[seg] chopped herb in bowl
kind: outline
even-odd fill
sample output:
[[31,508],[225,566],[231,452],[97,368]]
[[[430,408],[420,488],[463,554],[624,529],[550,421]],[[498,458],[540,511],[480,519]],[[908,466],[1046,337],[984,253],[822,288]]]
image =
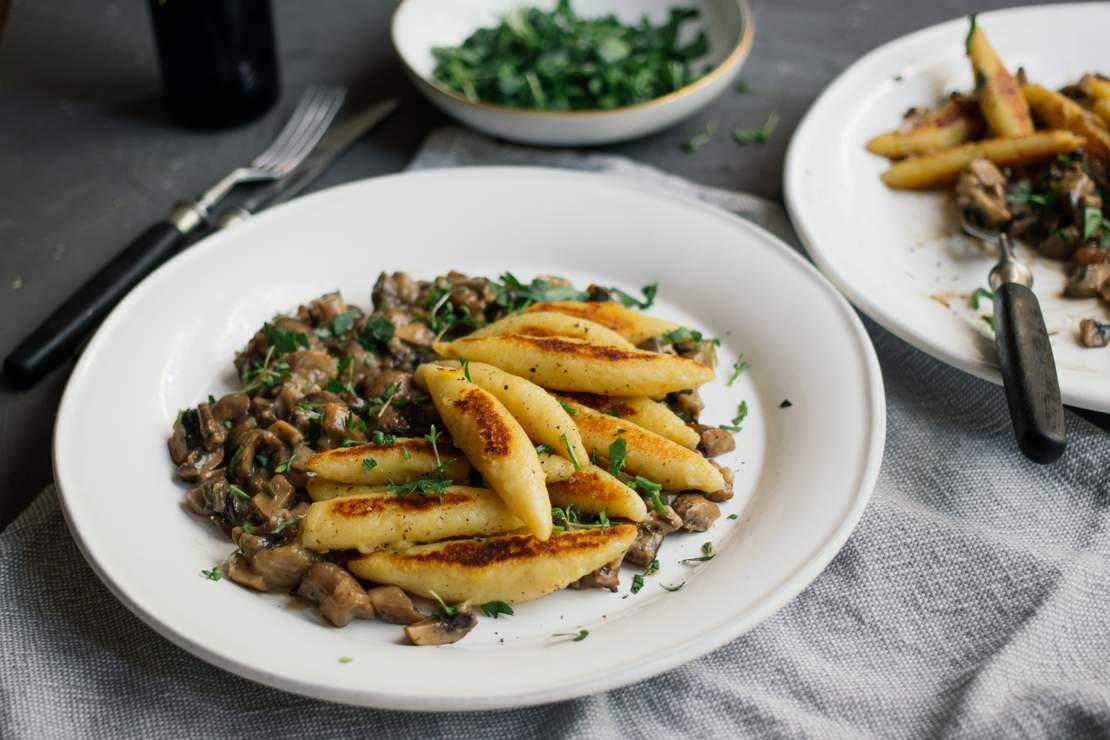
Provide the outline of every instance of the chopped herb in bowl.
[[657,25],[646,18],[635,24],[625,24],[612,15],[584,19],[576,14],[568,0],[561,0],[551,12],[533,8],[519,8],[504,16],[496,27],[478,29],[459,46],[433,48],[436,65],[433,75],[436,82],[470,100],[517,108],[556,111],[612,109],[642,103],[679,90],[705,74],[709,69],[695,69],[693,61],[710,50],[704,30],[690,34],[686,25],[698,17],[696,8],[671,7],[667,20]]

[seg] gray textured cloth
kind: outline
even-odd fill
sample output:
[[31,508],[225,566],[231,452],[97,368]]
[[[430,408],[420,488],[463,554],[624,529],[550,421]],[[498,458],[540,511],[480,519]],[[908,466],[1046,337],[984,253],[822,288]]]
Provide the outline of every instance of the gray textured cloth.
[[[888,446],[876,492],[856,532],[825,572],[787,607],[749,634],[697,661],[635,686],[571,702],[524,710],[444,715],[417,715],[334,706],[265,688],[211,667],[160,638],[114,600],[86,566],[66,531],[53,491],[48,489],[0,538],[0,655],[0,737],[333,737],[349,735],[414,738],[478,736],[483,738],[740,736],[837,737],[1110,737],[1110,442],[1100,430],[1069,413],[1070,450],[1060,464],[1045,468],[1027,463],[1015,452],[1001,390],[936,362],[869,323],[882,366],[888,399]],[[585,168],[677,187],[778,230],[786,223],[777,206],[745,196],[695,189],[688,183],[619,159],[498,147],[470,134],[448,131],[435,135],[415,165],[531,162]]]

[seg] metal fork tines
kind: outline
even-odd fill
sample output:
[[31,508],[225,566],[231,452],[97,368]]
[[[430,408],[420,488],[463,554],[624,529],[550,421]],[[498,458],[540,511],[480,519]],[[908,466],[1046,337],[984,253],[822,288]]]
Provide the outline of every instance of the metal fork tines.
[[323,86],[312,86],[303,94],[287,123],[268,148],[247,165],[234,170],[199,197],[194,207],[205,219],[210,215],[212,207],[217,203],[236,185],[247,182],[279,179],[297,167],[312,150],[329,127],[342,105],[345,97],[345,89]]

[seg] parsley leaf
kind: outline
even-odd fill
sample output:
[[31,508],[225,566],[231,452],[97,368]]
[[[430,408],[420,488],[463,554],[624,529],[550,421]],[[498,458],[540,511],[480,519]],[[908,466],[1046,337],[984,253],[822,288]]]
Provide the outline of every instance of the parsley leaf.
[[310,347],[309,339],[305,333],[301,332],[289,332],[273,324],[268,323],[264,328],[264,334],[268,342],[280,353],[296,352],[298,346],[305,349]]
[[433,612],[433,616],[440,618],[457,615],[458,611],[457,607],[447,605],[441,597],[433,590],[428,590],[437,603],[438,605]]
[[513,609],[504,601],[490,601],[480,605],[481,610],[486,616],[496,619],[501,615],[512,616],[514,613]]
[[715,557],[714,549],[711,542],[705,542],[702,547],[701,550],[703,554],[701,556],[683,559],[679,561],[682,564],[687,566],[709,561]]
[[662,500],[660,494],[662,490],[662,485],[649,480],[637,474],[633,480],[627,484],[632,488],[647,494],[650,498],[654,507],[659,515],[665,515],[666,511],[666,506]]
[[622,438],[618,438],[609,445],[608,452],[609,459],[608,472],[613,476],[617,476],[624,464],[627,457],[628,447],[626,440]]
[[657,282],[642,286],[641,291],[644,297],[643,300],[639,300],[624,291],[614,287],[609,290],[617,296],[620,301],[625,307],[632,308],[634,307],[643,310],[651,308],[654,303],[658,291],[659,285]]
[[711,121],[706,124],[704,130],[684,141],[682,147],[687,153],[694,153],[703,146],[711,141],[715,134],[717,129],[715,121]]
[[447,491],[453,484],[452,479],[434,478],[430,478],[399,484],[395,483],[391,480],[387,482],[387,490],[402,496],[418,492],[428,494],[441,494]]
[[589,634],[588,630],[582,629],[575,633],[555,633],[552,637],[571,637],[573,642],[579,642],[587,638]]
[[378,464],[375,458],[364,458],[361,463],[361,467],[364,472],[368,472],[375,468]]
[[1084,209],[1083,230],[1083,239],[1088,240],[1098,232],[1102,228],[1103,220],[1102,211],[1098,208],[1088,207]]
[[742,353],[733,364],[731,373],[726,382],[726,386],[731,387],[741,374],[750,367]]
[[977,14],[974,13],[969,16],[970,24],[969,30],[965,40],[965,50],[969,55],[971,51],[971,44],[977,29]]
[[736,142],[742,145],[753,144],[764,144],[769,138],[777,126],[778,122],[778,115],[772,112],[764,123],[760,126],[753,128],[734,128],[732,134]]
[[550,454],[554,452],[554,449],[548,445],[544,444],[539,444],[535,446],[535,450],[537,454]]
[[569,404],[565,401],[559,398],[559,402],[561,406],[568,415],[573,417],[579,415],[579,409],[576,407]]
[[969,300],[972,308],[976,310],[980,309],[980,300],[985,299],[989,301],[993,301],[995,295],[991,291],[983,287],[978,287],[971,295]]
[[793,403],[789,399],[785,399],[779,404],[779,408],[789,408],[793,406]]
[[473,382],[470,373],[469,360],[463,357],[459,357],[459,361],[463,369],[465,379],[469,382]]
[[360,331],[356,332],[356,339],[363,348],[376,354],[385,354],[388,349],[388,343],[393,337],[395,333],[395,327],[393,323],[381,316],[377,316],[366,322]]
[[721,424],[718,428],[734,433],[742,432],[741,424],[748,415],[748,407],[746,401],[742,401],[739,406],[737,415],[731,420],[730,424]]
[[564,446],[573,465],[576,471],[582,469],[582,466],[572,445],[569,440],[567,432],[563,432],[561,436]]

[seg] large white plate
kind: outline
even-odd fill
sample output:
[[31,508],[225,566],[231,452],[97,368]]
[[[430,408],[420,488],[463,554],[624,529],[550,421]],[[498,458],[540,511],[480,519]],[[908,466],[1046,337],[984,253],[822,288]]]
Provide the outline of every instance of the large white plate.
[[[877,476],[884,439],[884,401],[878,364],[868,339],[852,309],[814,269],[769,234],[730,215],[695,202],[590,175],[538,169],[494,168],[432,171],[359,182],[300,200],[193,247],[148,278],[110,315],[79,362],[64,396],[55,437],[55,471],[70,528],[91,565],[123,602],[162,635],[215,665],[275,687],[329,700],[396,709],[445,710],[505,707],[561,700],[627,684],[688,661],[753,627],[804,588],[838,552],[861,514]],[[455,646],[422,649],[401,645],[399,628],[370,620],[340,630],[323,626],[313,611],[282,608],[284,596],[262,595],[198,576],[231,549],[209,524],[184,511],[163,443],[178,410],[230,387],[232,354],[273,314],[335,288],[364,305],[379,270],[404,270],[427,278],[451,268],[493,276],[508,268],[524,279],[546,272],[633,289],[656,280],[662,284],[657,313],[720,336],[724,371],[742,351],[752,366],[731,389],[719,381],[706,391],[709,422],[726,421],[743,398],[752,410],[728,464],[737,471],[736,498],[724,505],[726,515],[709,534],[671,537],[661,555],[662,571],[638,594],[626,597],[633,570],[625,569],[621,592],[566,592],[519,606],[515,618],[483,619],[477,630]],[[695,554],[710,539],[721,553],[703,568],[682,567],[676,560]],[[551,635],[585,628],[587,641],[553,640]],[[676,594],[659,587],[687,582]]]
[[[964,50],[968,19],[958,19],[903,37],[868,54],[843,73],[820,97],[797,130],[788,152],[785,176],[786,199],[794,225],[817,265],[861,310],[898,336],[950,365],[998,383],[997,356],[988,326],[970,306],[967,295],[986,283],[994,258],[960,234],[954,207],[946,194],[893,192],[878,180],[887,160],[864,151],[867,139],[898,126],[902,112],[915,105],[932,105],[949,91],[972,89],[973,81]],[[1021,8],[981,14],[978,20],[1005,62],[1013,69],[1023,65],[1032,80],[1056,88],[1090,71],[1110,71],[1107,31],[1110,27],[1110,2]],[[1021,247],[1021,257],[1033,266],[1036,291],[1050,331],[1064,402],[1086,408],[1110,412],[1110,351],[1080,348],[1077,341],[1078,320],[1090,316],[1103,319],[1109,314],[1095,299],[1077,300],[1062,297],[1065,264],[1040,258],[1030,249]]]

